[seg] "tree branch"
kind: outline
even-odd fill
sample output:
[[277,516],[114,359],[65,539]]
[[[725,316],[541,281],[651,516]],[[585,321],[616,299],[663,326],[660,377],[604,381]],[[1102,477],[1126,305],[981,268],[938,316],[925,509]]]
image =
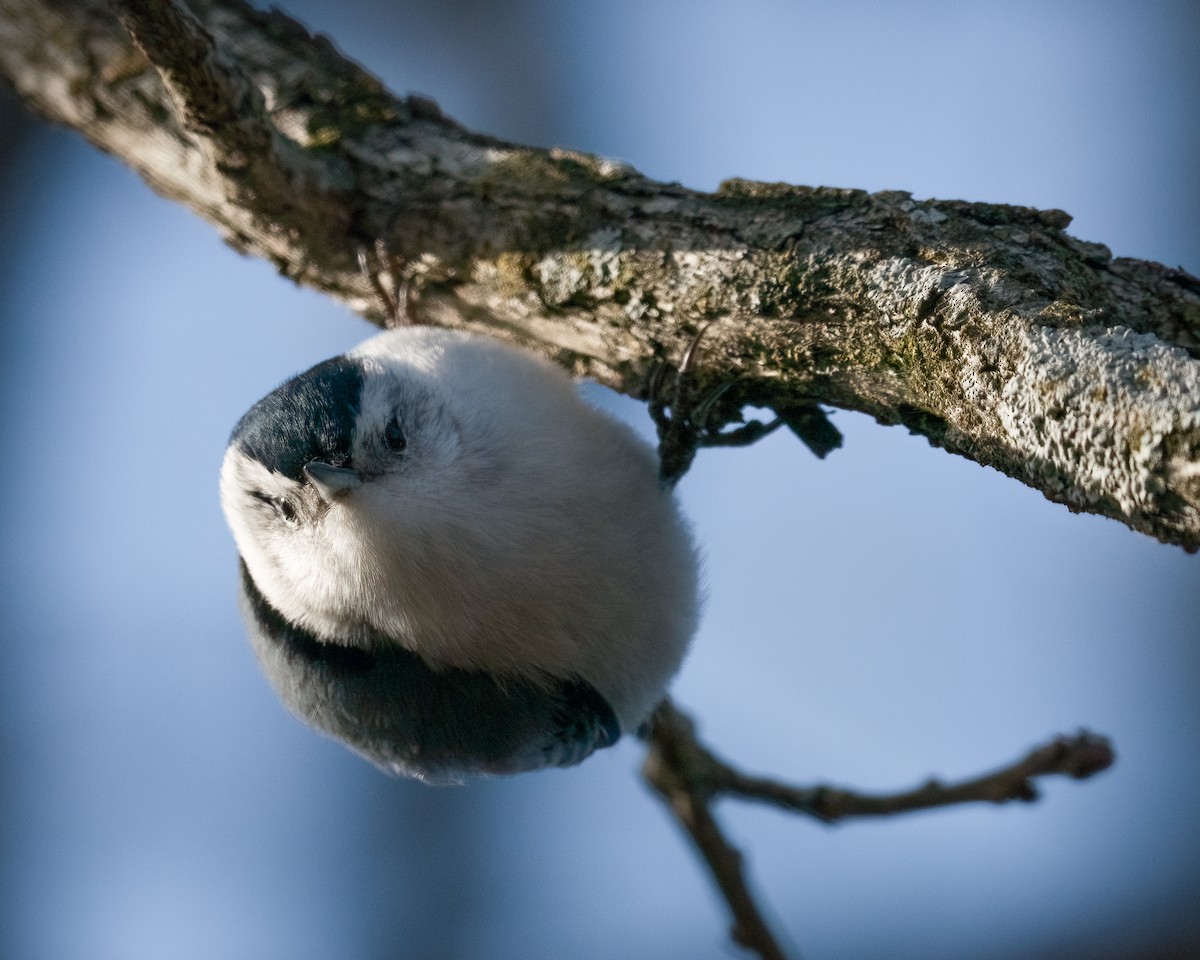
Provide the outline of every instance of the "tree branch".
[[1060,211],[913,198],[909,195],[728,181],[713,195],[651,181],[626,166],[570,151],[529,149],[464,131],[427,100],[393,98],[375,78],[283,14],[255,11],[239,0],[189,0],[190,16],[169,0],[118,3],[141,49],[102,0],[0,0],[0,68],[20,94],[46,116],[74,127],[139,171],[154,188],[210,219],[236,249],[267,258],[283,272],[385,322],[354,262],[359,245],[381,239],[411,267],[415,313],[426,322],[478,329],[519,341],[628,394],[643,397],[655,361],[679,356],[701,322],[711,323],[696,373],[701,385],[735,381],[712,414],[732,423],[745,402],[773,408],[785,421],[808,422],[816,402],[862,411],[887,424],[902,424],[943,448],[997,468],[1073,509],[1106,515],[1168,543],[1200,550],[1200,281],[1180,270],[1125,258],[1064,233],[1070,217]]
[[270,128],[261,98],[237,69],[223,62],[213,41],[188,10],[168,0],[110,0],[110,6],[149,62],[154,64],[186,127],[191,130],[237,142],[236,146],[269,150],[271,145]]
[[286,218],[290,208],[305,208],[308,195],[322,193],[320,178],[292,142],[280,134],[272,124],[261,93],[235,65],[225,61],[212,38],[188,10],[168,0],[109,0],[109,4],[147,61],[155,66],[183,129],[208,156],[210,164],[223,178],[226,202],[258,210],[280,219]]
[[669,700],[664,700],[650,721],[646,737],[649,748],[643,767],[643,778],[659,795],[688,834],[715,881],[734,919],[730,937],[736,944],[754,952],[764,960],[787,960],[785,954],[757,904],[744,872],[742,854],[727,841],[711,810],[711,802],[714,796],[713,777],[718,761],[695,740],[692,722],[675,709]]
[[1031,802],[1038,799],[1034,779],[1059,774],[1082,780],[1110,767],[1115,757],[1109,740],[1083,731],[1074,737],[1059,737],[1035,749],[1018,762],[981,776],[947,786],[932,780],[917,789],[901,793],[872,795],[826,786],[800,787],[742,773],[717,757],[697,739],[693,721],[666,699],[657,709],[646,730],[648,753],[643,768],[644,779],[660,796],[689,835],[716,882],[734,918],[733,941],[767,959],[785,956],[764,919],[744,874],[741,854],[726,840],[712,812],[712,804],[723,795],[764,802],[829,823],[852,817],[882,816],[971,802],[1004,803],[1013,800]]

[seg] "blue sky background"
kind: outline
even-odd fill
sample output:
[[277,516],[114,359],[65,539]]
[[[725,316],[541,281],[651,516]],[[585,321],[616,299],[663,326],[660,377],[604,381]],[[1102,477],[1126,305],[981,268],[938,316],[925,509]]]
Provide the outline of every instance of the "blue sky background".
[[[0,648],[0,954],[29,960],[203,958],[728,958],[727,921],[699,865],[636,775],[642,751],[631,741],[574,769],[438,790],[389,779],[287,716],[258,674],[235,611],[235,552],[220,515],[215,478],[228,431],[248,405],[287,376],[370,335],[366,323],[224,247],[211,229],[69,132],[37,127],[4,173],[0,380],[8,497],[0,539],[4,641]],[[711,603],[675,692],[716,748],[750,769],[883,791],[986,770],[1054,734],[1088,726],[1116,739],[1118,766],[1090,783],[1048,782],[1039,805],[945,811],[831,828],[730,802],[719,809],[775,919],[808,960],[1200,956],[1200,752],[1200,560],[1094,517],[1074,516],[1011,480],[854,414],[836,413],[846,446],[821,463],[783,433],[745,451],[705,451],[679,489],[706,553]],[[428,94],[466,125],[506,138],[620,156],[652,176],[707,190],[729,175],[1067,209],[1077,236],[1200,274],[1200,12],[1188,2],[638,3],[342,4],[294,0],[283,5],[402,91]],[[649,431],[644,408],[593,388],[589,393]]]

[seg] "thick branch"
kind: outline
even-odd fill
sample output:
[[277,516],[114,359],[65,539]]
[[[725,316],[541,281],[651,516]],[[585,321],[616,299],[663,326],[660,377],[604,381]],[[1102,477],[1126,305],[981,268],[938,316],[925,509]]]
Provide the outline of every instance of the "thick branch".
[[[127,161],[157,189],[211,219],[237,248],[268,258],[285,274],[370,313],[375,301],[355,266],[355,250],[382,237],[415,273],[413,310],[427,322],[473,327],[513,337],[627,393],[642,397],[653,360],[678,356],[700,322],[712,321],[698,369],[701,384],[739,378],[714,413],[729,420],[743,401],[772,407],[784,417],[819,402],[869,413],[884,423],[901,423],[944,448],[993,466],[1075,509],[1104,514],[1167,542],[1200,549],[1200,281],[1176,269],[1111,256],[1106,248],[1067,236],[1068,215],[1054,211],[734,181],[710,195],[648,180],[629,168],[590,156],[515,146],[464,131],[425,100],[392,98],[374,78],[281,14],[256,12],[237,0],[191,0],[192,19],[162,1],[119,4],[170,25],[165,37],[131,19],[144,53],[101,0],[0,0],[0,68],[29,103]],[[178,53],[189,46],[203,53],[192,70]]]
[[168,0],[110,0],[110,5],[137,46],[156,67],[187,128],[231,141],[241,139],[245,146],[270,151],[271,139],[260,97],[236,68],[222,62],[213,40],[186,9]]

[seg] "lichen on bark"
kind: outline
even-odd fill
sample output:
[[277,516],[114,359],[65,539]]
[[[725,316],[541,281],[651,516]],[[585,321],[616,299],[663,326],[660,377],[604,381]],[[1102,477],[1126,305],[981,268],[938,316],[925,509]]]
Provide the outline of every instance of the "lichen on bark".
[[1187,550],[1200,549],[1200,281],[1180,270],[1112,256],[1105,246],[1071,237],[1064,212],[950,200],[917,200],[905,193],[728,181],[712,195],[652,181],[626,165],[568,150],[537,150],[466,131],[425,98],[395,98],[372,75],[282,13],[255,11],[240,0],[188,0],[195,22],[218,55],[206,61],[217,91],[249,85],[238,122],[216,131],[188,114],[188,70],[159,71],[171,33],[137,46],[103,0],[0,0],[0,69],[27,103],[129,163],[157,190],[211,220],[233,246],[383,322],[354,256],[360,246],[381,239],[408,265],[415,313],[425,322],[472,328],[522,343],[626,393],[643,397],[654,364],[678,358],[699,327],[707,325],[699,381],[735,383],[713,412],[730,421],[750,401],[786,414],[824,404],[858,410],[921,434],[943,448],[995,467],[1076,510],[1100,513]]

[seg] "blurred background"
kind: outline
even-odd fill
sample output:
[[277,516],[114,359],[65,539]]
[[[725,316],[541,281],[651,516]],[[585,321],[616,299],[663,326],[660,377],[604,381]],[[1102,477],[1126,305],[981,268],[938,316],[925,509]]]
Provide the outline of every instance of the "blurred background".
[[[0,104],[0,390],[8,498],[0,539],[4,641],[0,646],[0,955],[27,960],[209,958],[723,958],[731,955],[724,909],[676,828],[637,779],[642,749],[631,740],[577,768],[441,790],[393,780],[288,717],[259,676],[236,613],[234,548],[218,509],[216,473],[230,427],[252,402],[287,376],[370,335],[365,322],[224,247],[213,230],[76,136],[27,117],[6,90]],[[752,770],[879,791],[908,788],[931,774],[960,778],[1011,760],[1047,737],[1086,726],[1114,737],[1119,763],[1091,782],[1048,781],[1037,805],[964,808],[830,827],[731,802],[719,811],[775,921],[805,958],[1200,958],[1200,560],[1096,517],[1074,516],[1011,480],[854,414],[836,413],[847,444],[821,463],[784,432],[748,450],[704,452],[679,489],[706,552],[710,605],[675,692],[716,750]],[[1200,274],[1200,10],[1193,0],[1018,2],[639,2],[287,0],[283,6],[403,92],[426,93],[466,126],[513,140],[619,156],[653,177],[711,190],[727,176],[1063,208],[1074,215],[1073,235]],[[591,387],[588,395],[649,431],[645,408]]]

